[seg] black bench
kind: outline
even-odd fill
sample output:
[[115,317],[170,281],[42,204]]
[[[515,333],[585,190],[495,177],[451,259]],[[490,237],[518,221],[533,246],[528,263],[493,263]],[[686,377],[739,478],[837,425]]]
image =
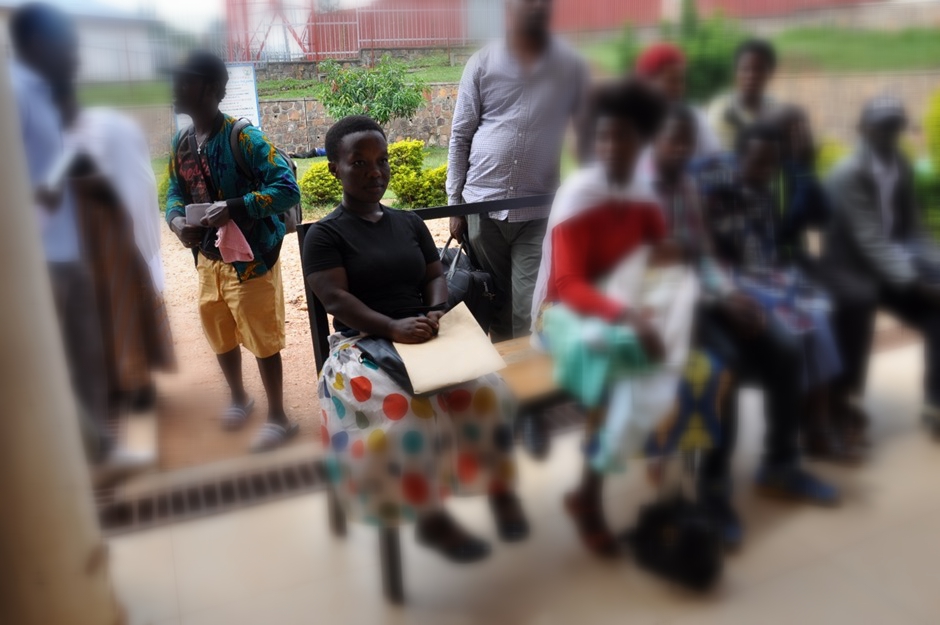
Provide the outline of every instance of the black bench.
[[[564,399],[564,395],[552,382],[551,361],[547,355],[532,349],[527,338],[499,343],[497,347],[507,363],[507,368],[501,373],[518,400],[523,421],[530,423],[538,419],[544,409]],[[488,213],[505,210],[511,211],[550,205],[553,199],[552,194],[415,210],[425,221],[429,220]],[[398,604],[403,603],[404,599],[399,528],[392,527],[379,529],[381,567],[384,591],[389,601]],[[328,338],[331,333],[326,310],[305,281],[305,291],[316,366],[317,379],[329,354]],[[327,491],[330,528],[335,537],[346,536],[346,521],[344,512],[332,487],[325,469],[321,464],[321,474],[329,486]],[[302,254],[304,237],[312,224],[301,224],[296,233]]]

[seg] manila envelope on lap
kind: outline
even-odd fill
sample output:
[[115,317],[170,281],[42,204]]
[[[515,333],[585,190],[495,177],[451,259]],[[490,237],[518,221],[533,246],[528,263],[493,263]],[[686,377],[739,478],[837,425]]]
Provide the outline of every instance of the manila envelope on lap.
[[427,343],[415,345],[394,343],[394,347],[402,358],[416,394],[424,394],[470,381],[482,376],[505,368],[506,364],[465,304],[462,302],[441,318],[438,336]]

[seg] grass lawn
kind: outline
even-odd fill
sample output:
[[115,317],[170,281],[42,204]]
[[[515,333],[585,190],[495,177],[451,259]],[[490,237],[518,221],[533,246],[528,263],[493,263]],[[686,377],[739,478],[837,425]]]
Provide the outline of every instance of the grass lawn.
[[107,83],[85,84],[78,86],[79,101],[86,106],[97,106],[101,105],[114,106],[133,106],[169,104],[171,100],[170,86],[167,81],[151,81],[153,82]]
[[414,76],[427,83],[459,83],[463,72],[463,66],[459,65],[453,66],[448,66],[429,67],[418,69],[413,72]]
[[295,79],[290,79],[259,81],[257,85],[259,98],[261,100],[285,100],[307,98],[312,99],[316,97],[315,82]]
[[804,28],[785,31],[774,38],[783,59],[784,68],[792,69],[808,69],[832,71],[889,70],[908,70],[940,67],[940,29],[930,28],[910,29],[896,32],[878,31],[860,31],[845,29],[821,28]]
[[619,35],[605,40],[595,40],[578,46],[579,51],[583,54],[590,66],[605,74],[612,75],[620,74],[621,68],[620,53],[618,49]]
[[[940,28],[919,28],[893,32],[883,31],[814,27],[787,30],[772,38],[781,57],[781,66],[784,71],[848,71],[911,70],[940,67]],[[605,73],[616,74],[622,70],[618,48],[619,35],[603,40],[583,44],[580,49],[592,66]]]

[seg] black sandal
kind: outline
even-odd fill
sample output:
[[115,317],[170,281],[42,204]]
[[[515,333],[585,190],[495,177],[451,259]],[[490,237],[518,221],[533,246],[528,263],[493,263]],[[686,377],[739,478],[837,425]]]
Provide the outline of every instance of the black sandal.
[[418,543],[437,552],[449,561],[460,564],[472,563],[486,558],[491,553],[488,543],[469,534],[446,512],[442,511],[426,516],[419,520],[416,526],[416,538]]
[[494,517],[499,535],[504,542],[519,542],[525,540],[528,536],[530,531],[529,524],[517,494],[511,493],[490,494],[489,501]]

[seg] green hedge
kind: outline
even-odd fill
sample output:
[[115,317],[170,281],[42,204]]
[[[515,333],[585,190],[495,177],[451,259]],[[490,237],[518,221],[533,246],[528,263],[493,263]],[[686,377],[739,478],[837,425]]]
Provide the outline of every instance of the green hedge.
[[329,171],[327,161],[314,163],[302,177],[300,183],[301,192],[303,204],[308,207],[337,202],[342,198],[342,186],[339,180]]
[[[423,141],[409,139],[389,144],[389,155],[391,174],[389,188],[397,198],[396,206],[400,208],[420,208],[445,205],[447,201],[446,186],[447,164],[431,169],[424,169],[425,145]],[[342,199],[342,186],[338,179],[329,172],[328,163],[324,161],[313,163],[300,180],[300,185],[304,207],[311,210],[322,208],[326,205],[335,204]]]
[[836,140],[824,140],[819,145],[817,149],[816,160],[816,167],[817,173],[821,176],[827,175],[832,169],[838,163],[849,154],[850,149],[844,144]]
[[398,208],[420,208],[440,206],[447,204],[446,186],[447,164],[432,169],[420,170],[403,170],[392,178],[391,186],[392,190],[398,197]]
[[391,173],[393,179],[399,172],[407,170],[420,171],[423,166],[424,158],[424,142],[420,140],[406,139],[390,144],[388,148]]
[[390,189],[398,198],[397,207],[402,208],[421,208],[447,205],[446,186],[447,164],[431,169],[423,169],[425,142],[418,140],[404,140],[389,145],[389,151],[392,174],[390,182]]

